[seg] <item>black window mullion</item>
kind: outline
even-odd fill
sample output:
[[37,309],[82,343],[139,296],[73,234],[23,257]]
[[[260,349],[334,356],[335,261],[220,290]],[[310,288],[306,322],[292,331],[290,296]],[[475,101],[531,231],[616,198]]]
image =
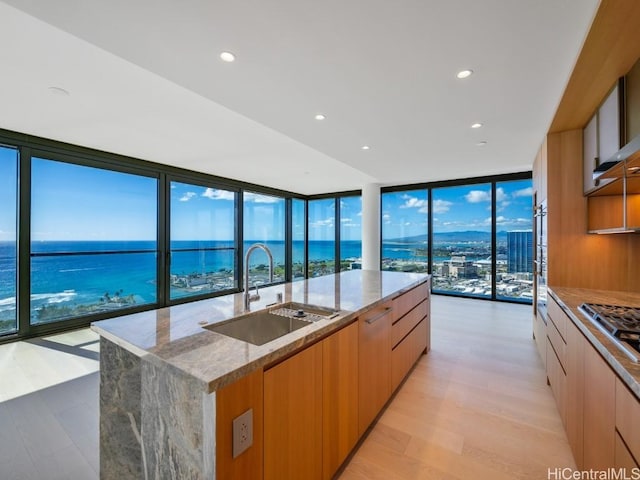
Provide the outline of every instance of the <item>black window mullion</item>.
[[308,274],[309,270],[308,266],[309,262],[309,235],[308,214],[309,210],[308,209],[308,200],[304,200],[304,278],[307,279],[309,278]]
[[292,213],[293,209],[292,205],[293,201],[292,198],[286,198],[285,201],[285,282],[291,282],[293,278],[293,228]]
[[30,220],[31,198],[31,149],[23,146],[19,151],[18,180],[18,220],[17,271],[17,299],[16,303],[17,309],[18,336],[27,336],[30,332],[30,313],[31,279],[30,274],[31,268],[30,252],[31,224]]
[[157,245],[157,301],[158,305],[163,306],[168,305],[170,298],[169,291],[170,265],[171,261],[170,240],[170,180],[166,174],[161,173],[158,182],[158,194]]
[[491,271],[491,299],[496,301],[497,295],[496,288],[497,282],[496,278],[497,272],[497,214],[496,216],[497,208],[496,200],[497,200],[496,182],[494,180],[491,184],[491,204],[492,208],[491,219],[491,250],[492,254]]
[[235,207],[236,229],[236,253],[235,270],[237,283],[236,288],[241,291],[243,291],[244,281],[244,236],[243,234],[244,228],[243,212],[244,208],[244,190],[241,189],[235,196]]
[[340,233],[341,228],[340,217],[341,210],[340,206],[341,202],[341,197],[335,197],[335,203],[334,201],[335,211],[334,215],[335,221],[334,220],[335,230],[335,256],[334,273],[340,273],[341,269],[341,260],[340,237]]
[[433,271],[433,209],[432,194],[432,190],[430,187],[427,191],[428,210],[427,223],[427,273],[432,275]]

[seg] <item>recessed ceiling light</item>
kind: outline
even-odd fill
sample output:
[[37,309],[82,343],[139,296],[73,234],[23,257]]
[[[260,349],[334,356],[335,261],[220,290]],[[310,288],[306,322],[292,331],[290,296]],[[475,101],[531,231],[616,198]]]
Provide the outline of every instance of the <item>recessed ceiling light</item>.
[[476,146],[484,146],[489,142],[485,141],[481,141],[476,143]]
[[368,145],[364,145],[360,148],[363,150],[370,150],[370,146]]
[[481,127],[484,125],[481,123],[475,123],[471,125],[471,128],[476,129]]
[[220,57],[223,61],[227,62],[231,62],[235,61],[235,56],[233,53],[224,51],[226,52],[224,52],[220,53]]
[[59,87],[52,86],[48,87],[49,92],[54,95],[65,96],[69,96],[70,92],[60,87]]
[[316,114],[314,118],[317,120],[322,120],[326,119],[326,116],[323,114]]
[[457,73],[456,77],[459,79],[463,79],[468,77],[473,74],[473,71],[469,69],[465,70],[463,70]]

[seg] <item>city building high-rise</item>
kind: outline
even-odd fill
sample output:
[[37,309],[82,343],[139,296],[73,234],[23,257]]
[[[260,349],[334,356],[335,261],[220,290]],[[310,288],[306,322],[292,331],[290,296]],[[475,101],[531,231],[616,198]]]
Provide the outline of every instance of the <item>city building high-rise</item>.
[[532,230],[524,231],[511,231],[507,232],[507,273],[529,272],[533,272],[533,253]]

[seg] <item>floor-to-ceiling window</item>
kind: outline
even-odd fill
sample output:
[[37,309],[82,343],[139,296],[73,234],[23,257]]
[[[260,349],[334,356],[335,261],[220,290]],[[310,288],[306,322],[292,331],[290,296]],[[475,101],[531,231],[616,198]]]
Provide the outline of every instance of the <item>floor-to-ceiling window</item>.
[[17,332],[17,222],[17,188],[18,154],[17,149],[0,145],[0,335]]
[[424,189],[381,193],[381,212],[382,248],[381,257],[383,270],[413,272],[428,272],[428,191]]
[[171,300],[221,291],[237,288],[236,263],[237,244],[236,239],[236,222],[237,192],[201,185],[172,181],[170,185],[170,276],[169,287]]
[[292,216],[291,220],[292,226],[292,280],[300,280],[306,277],[305,241],[306,239],[306,213],[305,208],[306,204],[305,200],[294,198],[292,201]]
[[435,182],[407,190],[400,187],[386,187],[381,194],[381,254],[383,270],[432,272],[432,288],[434,292],[465,296],[530,303],[532,298],[532,242],[531,223],[532,182],[530,172],[472,179],[467,183],[463,180]]
[[43,158],[33,158],[31,164],[31,215],[30,324],[36,325],[87,315],[116,311],[157,302],[157,212],[158,182],[156,178],[74,164]]
[[341,271],[361,268],[362,246],[362,228],[361,224],[362,210],[362,196],[347,196],[345,197],[339,197],[340,207],[340,269]]
[[308,276],[313,277],[335,273],[336,242],[335,241],[336,232],[335,221],[336,214],[335,209],[336,202],[335,198],[328,198],[324,199],[308,200]]
[[532,226],[532,189],[531,180],[496,182],[496,212],[497,246],[496,296],[501,299],[530,302],[533,294],[533,249]]
[[432,291],[460,293],[471,296],[491,298],[492,294],[492,281],[491,277],[493,257],[492,240],[492,188],[490,183],[435,188],[432,190],[433,216],[433,271]]
[[[281,197],[244,191],[243,200],[243,224],[244,246],[243,250],[245,254],[252,244],[259,243],[264,244],[271,252],[274,265],[273,277],[274,282],[281,282],[285,280],[285,199]],[[250,285],[264,285],[269,284],[269,263],[267,254],[261,248],[253,251],[249,263],[249,269]]]

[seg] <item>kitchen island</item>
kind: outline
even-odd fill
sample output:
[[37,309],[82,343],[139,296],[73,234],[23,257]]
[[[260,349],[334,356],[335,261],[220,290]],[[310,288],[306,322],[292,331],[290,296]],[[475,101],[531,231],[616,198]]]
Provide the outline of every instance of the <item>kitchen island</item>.
[[[244,314],[244,297],[239,293],[93,323],[92,327],[101,337],[100,436],[100,466],[102,479],[119,478],[269,478],[271,471],[286,479],[287,462],[296,463],[296,445],[319,445],[316,457],[320,462],[316,478],[329,478],[378,414],[419,356],[429,350],[429,276],[423,274],[356,270],[260,289],[260,300],[251,303],[251,311],[263,309],[279,300],[319,306],[337,311],[337,316],[320,320],[262,345],[254,345],[203,328]],[[309,400],[322,409],[306,414],[323,422],[314,438],[293,438],[290,455],[278,443],[288,439],[280,434],[288,423],[284,417],[294,410],[296,398]],[[253,412],[252,444],[245,452],[232,455],[232,420],[245,411]],[[311,388],[306,398],[302,386],[293,385],[293,399],[280,399],[272,406],[269,389],[275,389],[275,396],[286,396],[287,386],[280,384],[280,372],[308,359],[301,380]],[[348,421],[332,422],[334,406],[344,401],[349,401],[339,414],[348,413]],[[278,449],[278,461],[272,465],[269,450]],[[336,395],[342,386],[354,391],[349,395]],[[332,440],[331,435],[350,437],[346,443]],[[343,424],[355,425],[345,434]],[[353,368],[342,365],[343,355]]]

